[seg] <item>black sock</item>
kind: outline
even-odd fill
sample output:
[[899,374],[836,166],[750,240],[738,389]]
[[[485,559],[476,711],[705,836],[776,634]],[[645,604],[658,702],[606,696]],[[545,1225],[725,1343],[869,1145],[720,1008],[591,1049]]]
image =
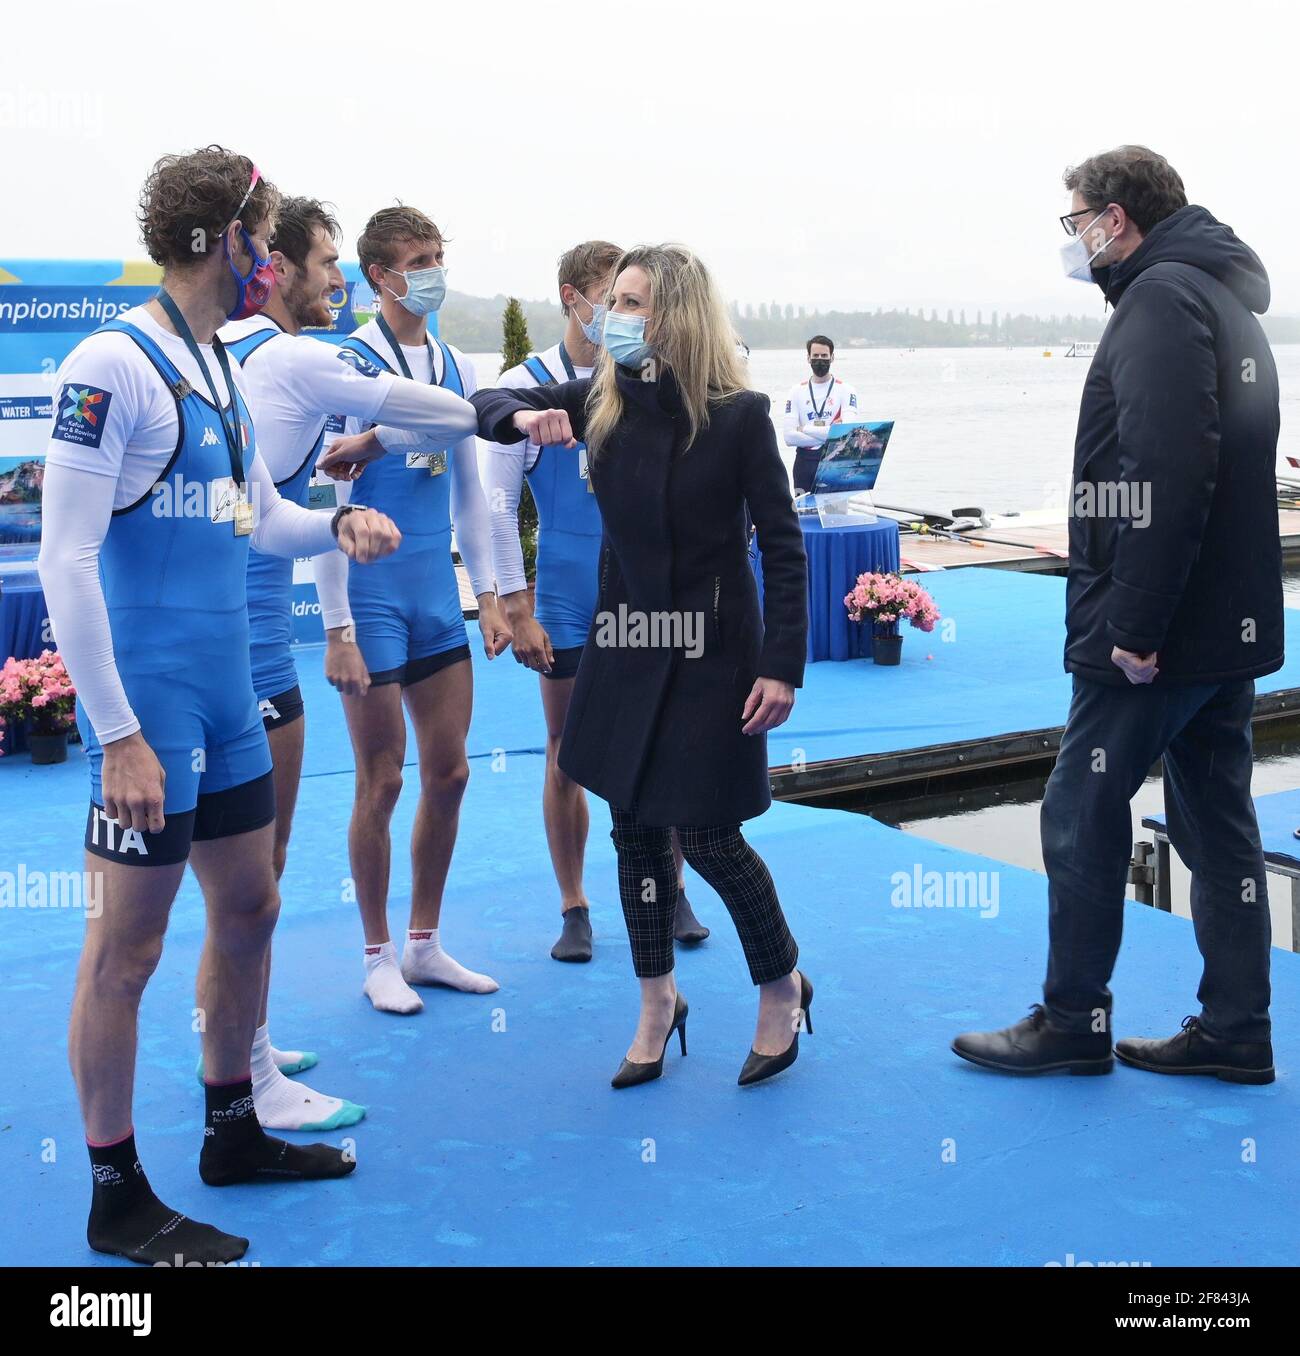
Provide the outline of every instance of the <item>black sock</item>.
[[563,923],[561,936],[552,949],[551,957],[558,960],[590,960],[592,953],[592,933],[588,906],[575,906],[563,912],[562,917]]
[[220,1085],[205,1084],[207,1114],[199,1167],[201,1179],[208,1185],[221,1186],[255,1180],[286,1179],[304,1180],[342,1177],[355,1169],[355,1158],[345,1151],[326,1144],[298,1145],[265,1134],[257,1118],[252,1095],[251,1078]]
[[228,1263],[245,1255],[249,1241],[195,1221],[169,1208],[154,1194],[138,1160],[133,1132],[118,1143],[102,1146],[88,1144],[94,1182],[87,1236],[91,1248],[149,1265],[164,1262],[171,1265]]

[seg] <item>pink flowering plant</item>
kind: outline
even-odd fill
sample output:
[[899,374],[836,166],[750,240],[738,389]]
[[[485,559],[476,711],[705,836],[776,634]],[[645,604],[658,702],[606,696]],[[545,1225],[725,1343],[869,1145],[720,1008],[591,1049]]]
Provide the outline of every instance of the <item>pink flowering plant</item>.
[[907,620],[913,627],[926,632],[932,632],[941,614],[931,595],[920,585],[895,573],[868,572],[859,575],[852,590],[843,600],[851,621],[871,623],[877,635],[896,635],[900,621]]
[[37,658],[23,659],[8,658],[0,672],[0,729],[5,722],[29,723],[33,734],[56,734],[69,730],[75,722],[75,691],[61,656],[57,652],[45,650]]

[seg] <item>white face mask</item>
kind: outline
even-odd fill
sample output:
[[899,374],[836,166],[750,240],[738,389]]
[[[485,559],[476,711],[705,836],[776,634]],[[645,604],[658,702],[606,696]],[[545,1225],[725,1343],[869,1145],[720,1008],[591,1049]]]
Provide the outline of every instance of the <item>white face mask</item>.
[[1062,247],[1060,251],[1062,262],[1066,275],[1073,279],[1090,284],[1094,282],[1091,269],[1092,262],[1112,243],[1115,237],[1105,240],[1098,249],[1090,253],[1084,238],[1086,234],[1106,213],[1104,208],[1092,221]]

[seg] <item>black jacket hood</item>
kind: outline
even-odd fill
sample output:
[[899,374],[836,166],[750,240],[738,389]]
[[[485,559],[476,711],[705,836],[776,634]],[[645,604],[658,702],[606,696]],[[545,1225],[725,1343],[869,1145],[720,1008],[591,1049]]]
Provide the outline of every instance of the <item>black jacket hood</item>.
[[1222,282],[1252,312],[1263,315],[1268,309],[1271,294],[1268,276],[1258,256],[1228,226],[1216,220],[1205,208],[1190,204],[1155,225],[1134,252],[1120,263],[1093,269],[1093,275],[1111,306],[1117,305],[1124,291],[1145,269],[1157,263],[1173,262],[1197,267]]

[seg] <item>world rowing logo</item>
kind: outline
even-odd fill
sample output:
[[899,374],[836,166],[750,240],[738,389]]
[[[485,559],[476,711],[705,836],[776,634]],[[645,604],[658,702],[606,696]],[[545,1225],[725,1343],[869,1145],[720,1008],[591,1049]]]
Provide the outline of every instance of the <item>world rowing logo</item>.
[[65,383],[62,388],[58,404],[58,411],[52,437],[81,446],[98,447],[101,442],[112,398],[109,392],[94,387]]

